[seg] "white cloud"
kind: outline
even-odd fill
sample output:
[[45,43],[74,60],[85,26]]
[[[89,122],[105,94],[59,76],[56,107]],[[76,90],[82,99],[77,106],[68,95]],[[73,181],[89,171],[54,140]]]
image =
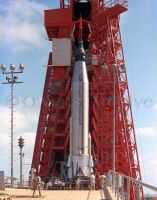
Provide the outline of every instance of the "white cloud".
[[[18,106],[20,107],[15,108],[14,111],[14,122],[15,128],[14,126],[15,135],[17,135],[20,133],[27,133],[26,136],[32,139],[32,131],[36,131],[36,129],[38,121],[39,114],[37,110],[33,109],[34,110],[27,109],[23,109],[25,108]],[[11,118],[10,112],[11,113],[10,107],[4,106],[0,106],[0,137],[4,140],[2,141],[6,140],[7,136],[6,138],[7,133],[9,135],[11,123],[10,124]]]
[[[19,156],[18,152],[19,152],[18,142],[18,138],[21,136],[25,139],[25,143],[24,150],[26,162],[29,160],[29,163],[31,163],[32,156],[34,145],[36,133],[36,125],[38,121],[38,113],[37,113],[33,110],[28,110],[27,112],[23,112],[26,110],[19,107],[18,110],[14,113],[15,121],[14,121],[16,125],[14,129],[14,166],[19,166]],[[2,107],[1,105],[0,107],[0,141],[1,139],[0,145],[1,155],[0,153],[0,158],[3,162],[2,166],[1,164],[0,166],[1,170],[5,170],[6,174],[7,172],[6,168],[9,169],[10,165],[9,166],[10,161],[10,133],[10,117],[9,112],[10,114],[10,108],[6,106]],[[16,167],[15,170],[15,174],[18,174],[18,171]]]
[[157,102],[154,106],[154,109],[157,110]]
[[[16,125],[14,135],[14,173],[15,177],[19,177],[19,154],[18,139],[21,135],[24,139],[25,143],[23,150],[24,154],[25,154],[24,159],[24,163],[29,164],[28,166],[24,166],[24,172],[26,179],[28,176],[28,172],[30,168],[34,146],[35,139],[36,135],[36,132],[27,131],[25,131],[31,129],[29,130],[35,131],[33,127],[36,122],[38,116],[34,113],[29,112],[23,113],[19,111],[15,113],[16,119]],[[0,164],[0,170],[4,170],[5,171],[5,175],[9,176],[10,174],[10,147],[11,149],[10,142],[10,131],[9,129],[10,125],[9,121],[10,115],[7,114],[10,112],[10,109],[6,107],[0,107],[0,120],[1,118],[0,125],[0,141],[1,139],[0,146],[1,153],[0,156],[0,160],[4,162]]]
[[157,127],[140,127],[142,128],[138,128],[136,131],[137,134],[143,136],[157,136]]
[[[139,153],[140,163],[142,175],[142,181],[148,184],[155,185],[153,186],[157,185],[157,161],[156,157],[157,153],[156,142],[157,131],[157,127],[149,126],[147,127],[143,127],[139,128],[136,130],[137,136],[138,149]],[[154,193],[153,191],[148,191],[146,188],[145,192]]]
[[7,145],[8,147],[9,138],[8,134],[4,133],[0,133],[0,142],[1,140],[0,145],[0,149],[5,148]]
[[[22,131],[27,128],[27,129],[31,127],[33,123],[37,122],[38,116],[34,111],[30,112],[25,112],[25,113],[22,111],[17,111],[17,109],[14,113],[14,126],[15,124],[14,130],[18,132],[21,131]],[[0,105],[0,133],[9,131],[10,125],[11,116],[10,114],[11,112],[9,107],[1,107]]]
[[0,4],[0,11],[1,9],[0,16],[0,44],[1,46],[5,44],[5,45],[9,46],[10,49],[14,51],[20,51],[33,48],[33,47],[37,48],[41,48],[42,46],[41,40],[42,41],[44,37],[43,35],[45,34],[43,23],[43,13],[46,8],[48,8],[43,4],[35,2],[37,1],[27,0],[14,1],[10,0],[6,2],[8,3]]
[[[147,183],[155,186],[156,184],[157,186],[157,161],[156,156],[157,152],[148,152],[144,154],[143,157],[143,162],[141,162],[141,167],[143,176],[141,177],[143,177],[143,181]],[[152,191],[151,193],[153,193]]]

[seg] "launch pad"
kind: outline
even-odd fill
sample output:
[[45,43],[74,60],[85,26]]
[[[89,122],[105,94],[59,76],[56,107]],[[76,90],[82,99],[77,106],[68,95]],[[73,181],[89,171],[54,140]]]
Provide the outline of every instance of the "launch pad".
[[[65,199],[71,200],[75,199],[76,200],[82,200],[86,199],[91,200],[99,200],[101,199],[101,195],[100,191],[92,191],[92,192],[80,190],[78,191],[67,190],[63,191],[59,190],[53,191],[47,190],[49,191],[44,190],[43,192],[42,190],[42,197],[40,198],[37,196],[35,197],[39,199],[52,200],[67,200]],[[32,200],[32,192],[31,190],[19,189],[7,189],[6,192],[9,195],[5,196],[0,196],[0,198],[5,198],[8,200],[23,200],[27,199],[28,200]]]
[[[98,183],[98,177],[102,174],[106,174],[111,169],[118,172],[137,179],[141,179],[141,175],[135,133],[126,68],[125,64],[119,20],[121,14],[127,11],[128,0],[90,0],[86,1],[76,0],[60,0],[60,9],[45,10],[45,26],[49,40],[53,44],[52,51],[49,55],[48,64],[37,132],[32,163],[32,167],[36,169],[41,177],[46,182],[53,176],[59,177],[65,181],[71,181],[80,176],[89,178],[93,171]],[[133,184],[130,194],[132,200],[136,198],[136,189]]]

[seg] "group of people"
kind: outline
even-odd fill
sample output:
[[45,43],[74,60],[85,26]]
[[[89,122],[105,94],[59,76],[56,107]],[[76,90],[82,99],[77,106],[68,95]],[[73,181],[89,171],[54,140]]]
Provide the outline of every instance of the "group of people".
[[[92,173],[89,179],[89,189],[91,190],[95,190],[95,175]],[[79,177],[78,176],[75,183],[76,187],[76,190],[80,190],[81,186],[81,178]]]
[[[95,190],[96,178],[94,174],[95,173],[91,173],[91,176],[89,178],[89,189],[91,190]],[[104,175],[99,175],[100,186],[102,190],[103,189],[104,189],[106,178],[106,176]],[[81,186],[81,179],[79,176],[76,180],[75,185],[76,183],[76,190],[80,190]]]
[[[32,180],[31,184],[33,192],[32,197],[35,197],[36,193],[37,190],[39,194],[40,197],[41,195],[41,177],[35,172],[32,178]],[[95,190],[96,177],[95,177],[94,173],[91,173],[91,176],[89,178],[89,189],[91,190]],[[100,185],[101,189],[104,189],[106,177],[105,175],[99,175],[100,183]],[[81,184],[81,179],[79,176],[76,180],[75,185],[76,183],[76,190],[80,190]]]
[[65,182],[60,180],[59,178],[54,178],[56,179],[51,180],[53,179],[49,180],[46,184],[45,182],[45,187],[44,187],[46,190],[57,189],[57,190],[60,189],[64,190],[65,188]]

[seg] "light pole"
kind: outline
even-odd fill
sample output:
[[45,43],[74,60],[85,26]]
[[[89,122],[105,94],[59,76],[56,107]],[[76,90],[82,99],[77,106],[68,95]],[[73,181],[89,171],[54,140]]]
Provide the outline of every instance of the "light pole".
[[114,188],[116,183],[115,180],[116,162],[116,66],[117,65],[113,64],[113,69],[112,67],[113,75],[113,112],[112,116],[113,114],[112,129],[112,140],[113,144],[112,147],[113,145],[112,154],[112,163],[113,179],[113,184]]
[[116,183],[115,180],[116,162],[116,66],[114,63],[112,67],[113,77],[113,109],[112,113],[113,111],[112,116],[112,168],[113,174],[112,181],[114,188]]
[[9,75],[11,76],[9,78],[7,75],[6,80],[6,82],[1,83],[4,84],[10,84],[11,86],[11,188],[13,188],[14,180],[14,174],[13,161],[14,163],[13,158],[14,154],[13,149],[14,145],[13,147],[13,138],[14,134],[13,136],[14,130],[14,110],[13,112],[14,105],[14,101],[13,103],[14,95],[13,97],[14,93],[13,88],[14,84],[24,83],[22,82],[17,81],[18,79],[18,77],[13,75],[16,75],[14,74],[18,75],[19,73],[23,73],[24,69],[24,65],[22,64],[19,65],[19,70],[17,71],[15,71],[15,65],[11,64],[10,67],[10,71],[6,71],[6,66],[3,64],[1,67],[2,74]]
[[20,138],[18,140],[18,145],[20,148],[20,154],[19,152],[20,158],[20,188],[22,188],[23,184],[23,162],[24,152],[23,154],[22,149],[24,145],[24,140],[21,135]]
[[112,169],[115,173],[116,168],[115,170],[116,167],[115,165],[116,163],[116,136],[115,138],[116,131],[116,65],[113,65],[113,139],[112,137],[113,143],[113,147],[112,162]]

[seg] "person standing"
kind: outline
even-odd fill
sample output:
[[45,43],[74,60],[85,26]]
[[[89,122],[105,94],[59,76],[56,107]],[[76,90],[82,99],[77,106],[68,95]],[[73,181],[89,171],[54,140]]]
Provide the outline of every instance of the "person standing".
[[90,180],[90,190],[95,190],[95,177],[94,173],[91,173]]
[[80,190],[80,185],[81,181],[79,177],[76,179],[76,190]]
[[37,189],[39,193],[39,196],[41,196],[41,178],[37,173],[34,175],[33,184],[33,192],[32,197],[34,197]]
[[46,185],[46,190],[51,190],[52,188],[52,183],[50,179]]
[[33,185],[34,179],[36,172],[36,170],[33,166],[30,171],[30,185],[31,189],[33,189]]
[[101,189],[103,190],[105,186],[106,178],[106,176],[105,175],[101,175],[100,178]]

